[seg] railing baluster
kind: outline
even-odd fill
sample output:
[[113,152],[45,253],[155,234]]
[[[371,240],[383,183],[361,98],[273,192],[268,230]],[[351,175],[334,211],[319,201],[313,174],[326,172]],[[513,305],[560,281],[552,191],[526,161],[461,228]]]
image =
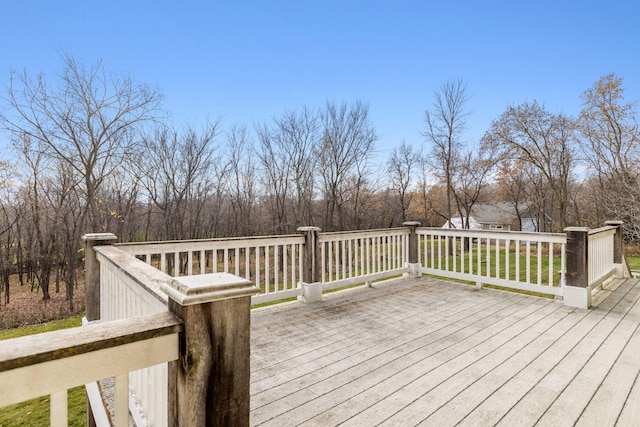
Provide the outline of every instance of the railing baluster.
[[115,412],[115,421],[114,423],[115,427],[125,427],[129,425],[129,416],[128,401],[129,399],[128,374],[115,376],[114,392]]
[[537,284],[541,286],[542,280],[542,242],[539,241],[537,247]]
[[66,427],[68,424],[68,391],[66,389],[50,394],[50,427]]

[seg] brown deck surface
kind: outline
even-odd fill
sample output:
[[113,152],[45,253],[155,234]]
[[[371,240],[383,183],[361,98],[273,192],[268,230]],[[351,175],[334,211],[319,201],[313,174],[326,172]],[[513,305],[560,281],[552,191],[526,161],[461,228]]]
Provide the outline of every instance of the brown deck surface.
[[640,284],[631,279],[608,284],[619,286],[594,308],[587,310],[569,308],[553,300],[423,278],[400,280],[371,289],[360,289],[329,297],[322,303],[308,304],[296,303],[281,307],[254,310],[252,317],[251,425],[286,426],[304,425],[329,426],[339,425],[356,426],[439,426],[544,425],[627,426],[640,425]]

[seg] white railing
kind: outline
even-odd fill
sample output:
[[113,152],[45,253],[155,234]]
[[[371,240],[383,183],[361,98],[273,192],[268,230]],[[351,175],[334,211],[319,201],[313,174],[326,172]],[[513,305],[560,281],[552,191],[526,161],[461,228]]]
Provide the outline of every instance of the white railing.
[[566,234],[463,230],[432,228],[417,228],[418,242],[418,259],[422,273],[435,275],[483,284],[488,284],[521,290],[553,295],[562,295],[562,286],[564,286]]
[[[0,399],[0,408],[42,396],[50,395],[50,426],[68,426],[68,410],[67,395],[68,389],[107,378],[115,377],[114,403],[115,409],[111,421],[116,426],[129,426],[128,393],[129,372],[178,359],[178,335],[183,323],[169,312],[145,317],[93,324],[81,327],[45,333],[2,341],[0,348]],[[95,418],[99,426],[109,422],[105,415]]]
[[588,231],[588,284],[593,287],[596,287],[616,272],[616,267],[614,264],[614,238],[617,228],[613,226],[608,226]]
[[325,290],[392,277],[403,274],[407,271],[406,267],[408,248],[409,228],[404,228],[326,233],[318,233],[318,240],[320,255],[320,279]]
[[[116,320],[167,312],[168,297],[160,288],[160,284],[172,279],[163,273],[115,247],[108,245],[95,247],[100,267],[101,284],[100,291],[100,322]],[[130,390],[129,405],[132,416],[138,425],[146,425],[163,426],[167,425],[168,409],[168,367],[166,363],[129,373],[129,386]]]
[[268,302],[297,296],[302,294],[301,288],[304,236],[300,235],[193,240],[164,242],[131,243],[115,245],[120,249],[142,260],[167,274],[175,277],[209,273],[224,272],[233,274],[251,281],[261,288],[261,293],[251,298],[253,304]]

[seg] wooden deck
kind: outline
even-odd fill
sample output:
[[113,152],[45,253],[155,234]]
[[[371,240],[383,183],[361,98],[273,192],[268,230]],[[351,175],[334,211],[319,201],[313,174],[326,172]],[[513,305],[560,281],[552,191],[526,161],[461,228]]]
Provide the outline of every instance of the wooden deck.
[[544,425],[625,426],[640,425],[640,287],[637,280],[629,279],[615,283],[618,287],[591,310],[572,309],[552,300],[424,278],[401,280],[372,289],[360,289],[332,296],[317,304],[292,304],[283,307],[254,310],[252,314],[251,425],[282,426],[307,425],[388,426],[427,426]]

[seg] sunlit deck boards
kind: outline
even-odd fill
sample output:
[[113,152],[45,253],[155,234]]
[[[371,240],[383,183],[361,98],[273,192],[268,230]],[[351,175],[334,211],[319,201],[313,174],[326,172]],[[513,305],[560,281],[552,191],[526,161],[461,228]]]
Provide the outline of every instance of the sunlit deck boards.
[[572,309],[552,300],[486,289],[479,291],[470,286],[427,279],[401,280],[377,289],[363,289],[319,303],[259,311],[252,313],[251,424],[276,426],[301,425],[329,426],[334,425],[368,426],[379,425],[506,425],[634,425],[640,418],[640,303],[640,286],[634,280],[626,280],[596,308],[586,310]]

